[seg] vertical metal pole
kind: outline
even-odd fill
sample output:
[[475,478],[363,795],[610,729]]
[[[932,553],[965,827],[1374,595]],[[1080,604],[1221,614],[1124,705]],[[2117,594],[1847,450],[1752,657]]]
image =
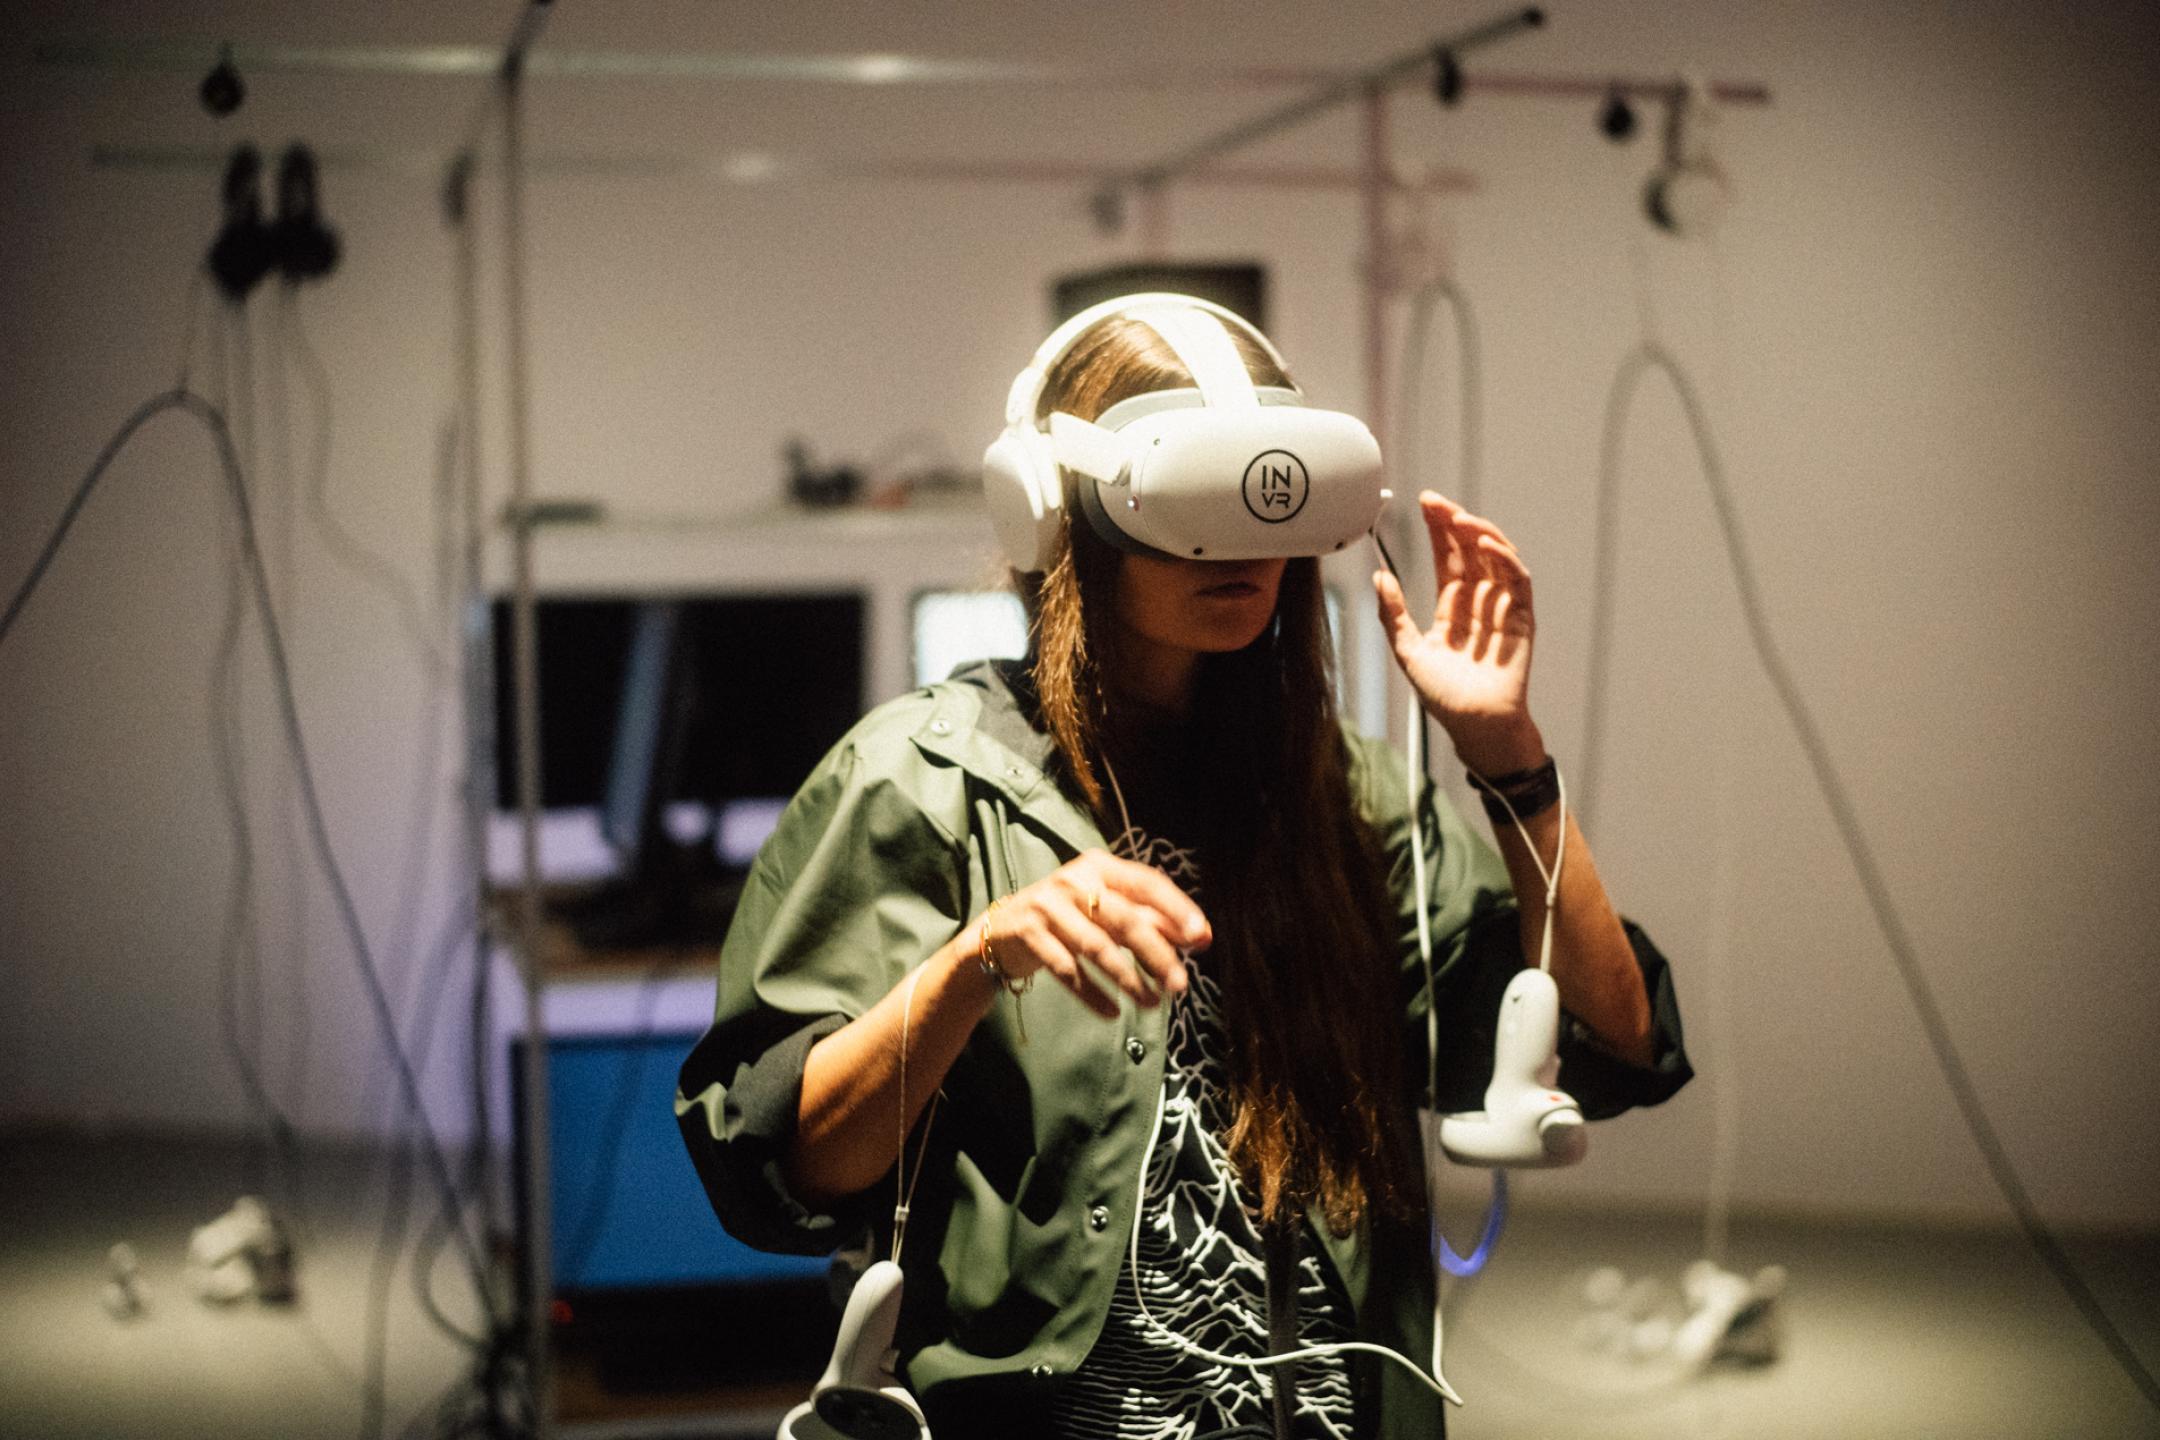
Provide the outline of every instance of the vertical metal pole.
[[1388,230],[1389,165],[1388,92],[1376,85],[1367,89],[1361,98],[1361,186],[1364,253],[1362,266],[1365,420],[1374,435],[1390,435],[1388,420],[1387,351],[1387,269],[1390,238]]
[[[1368,86],[1361,96],[1360,160],[1363,234],[1363,253],[1360,274],[1363,288],[1362,329],[1366,422],[1376,436],[1390,436],[1388,365],[1389,235],[1390,168],[1388,90],[1378,83]],[[1360,724],[1370,733],[1387,735],[1394,744],[1405,743],[1403,708],[1409,692],[1391,661],[1371,605],[1358,605],[1364,642],[1356,647],[1360,676],[1355,690]],[[1381,524],[1394,524],[1399,535],[1408,536],[1423,528],[1408,522],[1416,507],[1414,477],[1391,472],[1391,482],[1397,494]]]
[[552,1295],[550,1144],[542,970],[538,946],[542,919],[539,867],[540,752],[539,679],[532,529],[528,522],[532,499],[529,347],[525,265],[522,53],[520,49],[506,60],[502,82],[504,137],[504,244],[510,517],[513,552],[513,652],[521,874],[516,931],[525,1005],[522,1105],[527,1161],[527,1227],[524,1261],[528,1360],[536,1436],[552,1431],[550,1319]]
[[[456,464],[459,496],[459,604],[461,705],[464,727],[463,838],[474,925],[472,945],[473,984],[467,1058],[472,1088],[471,1144],[475,1149],[483,1247],[493,1212],[492,1116],[486,1101],[492,1056],[487,1045],[492,951],[489,939],[487,837],[497,756],[494,691],[494,642],[484,571],[485,532],[481,496],[479,306],[477,229],[473,212],[476,156],[469,150],[453,160],[443,199],[455,236],[455,335],[457,374]],[[498,1296],[486,1295],[490,1325],[496,1323]]]

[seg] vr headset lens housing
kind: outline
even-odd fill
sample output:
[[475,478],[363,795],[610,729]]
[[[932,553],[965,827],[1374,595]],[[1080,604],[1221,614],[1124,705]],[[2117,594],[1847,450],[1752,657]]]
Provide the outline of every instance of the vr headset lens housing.
[[1058,415],[1051,436],[1060,464],[1076,474],[1079,509],[1103,540],[1121,549],[1216,560],[1319,556],[1342,548],[1371,529],[1382,505],[1380,447],[1362,422],[1344,413],[1306,408],[1292,390],[1260,390],[1258,407],[1209,407],[1193,389],[1151,393],[1114,405],[1094,426]]
[[[1004,431],[985,453],[986,498],[1007,559],[1019,570],[1042,570],[1052,558],[1061,512],[1069,502],[1102,540],[1124,551],[1217,561],[1320,556],[1344,548],[1374,525],[1384,500],[1379,446],[1362,422],[1344,413],[1308,407],[1294,388],[1255,387],[1231,337],[1235,326],[1275,357],[1267,338],[1234,313],[1192,296],[1151,294],[1126,297],[1083,312],[1052,333],[1011,388]],[[1047,376],[1089,327],[1114,315],[1128,316],[1156,331],[1194,377],[1194,387],[1140,394],[1113,406],[1094,422],[1054,412],[1045,431],[1034,419]]]

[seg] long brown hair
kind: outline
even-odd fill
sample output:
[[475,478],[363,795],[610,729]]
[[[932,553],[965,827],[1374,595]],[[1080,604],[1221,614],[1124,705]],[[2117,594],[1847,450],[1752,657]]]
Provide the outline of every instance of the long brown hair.
[[[1230,1157],[1255,1194],[1263,1221],[1277,1222],[1316,1202],[1331,1230],[1345,1234],[1367,1215],[1400,1220],[1416,1213],[1420,1189],[1404,1096],[1396,936],[1377,843],[1352,808],[1318,560],[1288,561],[1270,628],[1238,653],[1203,656],[1193,717],[1208,809],[1203,898],[1217,935],[1206,962],[1222,984],[1230,1047],[1234,1116],[1227,1142]],[[1048,568],[1019,580],[1031,621],[1033,675],[1041,712],[1070,781],[1112,833],[1102,780],[1104,756],[1117,750],[1115,584],[1122,557],[1081,521],[1068,520]],[[1128,396],[1195,383],[1174,353],[1148,325],[1114,316],[1086,332],[1048,376],[1040,419],[1055,409],[1089,420]],[[1289,385],[1289,379],[1259,345],[1232,329],[1255,384]]]

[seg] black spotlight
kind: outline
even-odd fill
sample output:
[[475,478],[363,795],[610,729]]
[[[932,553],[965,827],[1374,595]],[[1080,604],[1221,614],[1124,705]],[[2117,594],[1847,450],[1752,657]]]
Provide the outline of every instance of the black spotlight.
[[218,62],[203,79],[199,88],[199,99],[205,111],[213,117],[223,118],[235,112],[245,100],[246,88],[241,76],[233,64],[230,47],[222,49]]
[[1433,53],[1433,68],[1432,86],[1435,99],[1444,107],[1452,108],[1461,102],[1464,86],[1464,77],[1458,59],[1451,49],[1439,46]]
[[1628,141],[1638,128],[1636,116],[1623,91],[1616,86],[1610,92],[1600,111],[1598,121],[1601,132],[1609,139],[1617,143]]

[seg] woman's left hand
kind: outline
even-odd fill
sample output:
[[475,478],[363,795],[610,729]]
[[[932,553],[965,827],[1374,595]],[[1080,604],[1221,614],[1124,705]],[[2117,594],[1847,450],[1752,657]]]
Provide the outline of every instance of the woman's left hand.
[[1398,582],[1386,569],[1374,575],[1382,624],[1399,664],[1429,714],[1447,730],[1463,763],[1485,775],[1501,775],[1538,765],[1546,758],[1542,740],[1528,712],[1528,685],[1535,628],[1531,576],[1518,552],[1497,526],[1430,490],[1418,497],[1431,541],[1439,587],[1432,625],[1421,630],[1411,615]]

